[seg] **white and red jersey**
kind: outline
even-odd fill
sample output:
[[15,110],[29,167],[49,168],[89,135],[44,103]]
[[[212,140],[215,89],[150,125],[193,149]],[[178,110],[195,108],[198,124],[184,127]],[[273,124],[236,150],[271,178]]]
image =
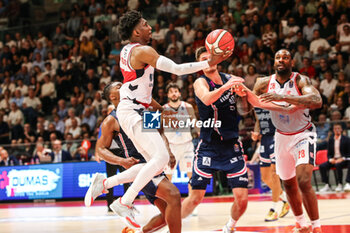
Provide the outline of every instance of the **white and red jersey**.
[[138,101],[138,102],[146,104],[150,104],[152,99],[152,93],[154,77],[154,67],[147,65],[142,69],[135,70],[131,67],[130,63],[131,57],[131,53],[134,48],[142,45],[138,43],[130,43],[124,46],[120,54],[120,68],[122,72],[124,79],[123,83],[124,83],[120,89],[120,98],[122,102],[125,99],[129,99]]
[[[192,140],[191,128],[182,128],[180,129],[168,128],[164,130],[164,133],[168,140],[170,144],[182,144],[187,142],[191,142]],[[191,117],[187,109],[187,108],[189,104],[183,101],[181,101],[181,103],[178,109],[173,109],[168,103],[163,106],[165,110],[170,110],[177,111],[177,113],[173,116],[175,117],[180,121],[187,122],[185,121],[191,120]]]
[[[286,135],[290,135],[302,132],[312,126],[311,119],[309,113],[309,109],[299,109],[293,113],[287,114],[281,113],[277,111],[271,111],[271,115],[272,121],[278,132]],[[300,74],[295,72],[292,72],[289,80],[282,84],[279,83],[276,79],[276,74],[272,75],[269,82],[267,93],[274,93],[282,95],[300,96],[301,93],[297,86],[296,79]],[[274,102],[275,104],[282,105],[290,105],[285,102]]]

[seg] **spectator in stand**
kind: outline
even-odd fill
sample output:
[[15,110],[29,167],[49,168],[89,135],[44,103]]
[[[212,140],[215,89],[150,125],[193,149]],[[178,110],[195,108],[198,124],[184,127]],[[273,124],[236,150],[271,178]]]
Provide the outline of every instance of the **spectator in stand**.
[[189,17],[190,13],[190,7],[191,9],[190,3],[189,3],[185,0],[180,0],[180,2],[177,7],[178,18],[176,22],[176,25],[183,25]]
[[327,51],[331,49],[330,45],[326,39],[322,38],[320,38],[320,34],[319,30],[314,30],[313,39],[311,43],[310,44],[310,52],[314,54],[316,54],[319,47],[325,47],[323,48]]
[[1,147],[0,154],[0,166],[14,166],[19,165],[19,161],[15,157],[11,155],[9,157],[8,151]]
[[[71,108],[73,108],[75,111],[75,115],[77,116],[81,116],[83,111],[83,105],[79,103],[77,98],[75,96],[71,96],[70,98],[70,102],[68,107]],[[69,113],[68,111],[68,115],[69,117]],[[80,123],[79,120],[78,122]]]
[[25,124],[24,125],[22,138],[18,140],[18,143],[24,143],[22,142],[27,141],[29,143],[34,143],[36,138],[35,136],[36,136],[34,131],[31,128],[30,124],[27,123]]
[[2,113],[0,113],[0,145],[7,144],[11,143],[10,142],[10,131],[8,123],[4,121],[4,114]]
[[320,114],[318,118],[317,127],[316,125],[317,139],[317,151],[319,150],[323,150],[327,149],[327,145],[329,137],[330,129],[330,125],[327,121],[326,115],[324,114]]
[[79,37],[79,41],[83,42],[81,41],[83,41],[83,37],[86,37],[88,41],[91,41],[92,37],[93,37],[94,33],[92,29],[90,29],[88,24],[84,24],[83,26],[83,30],[80,35]]
[[159,23],[156,23],[154,27],[154,32],[152,34],[152,41],[155,40],[156,40],[158,44],[163,44],[165,40],[165,33],[164,29],[161,28]]
[[107,54],[106,52],[110,53],[109,52],[109,48],[110,46],[108,44],[108,30],[104,28],[101,21],[97,21],[99,22],[96,22],[96,28],[94,36],[95,40],[95,42],[100,50],[100,55],[99,57],[105,58]]
[[10,110],[11,106],[10,102],[11,100],[10,95],[11,97],[11,93],[9,89],[6,89],[2,96],[1,95],[2,100],[0,102],[0,109],[5,111],[7,114]]
[[55,134],[57,139],[62,140],[63,140],[63,133],[62,133],[56,129],[56,127],[54,123],[49,123],[48,130],[49,134],[55,133],[53,134]]
[[336,28],[335,26],[330,24],[329,22],[329,18],[326,16],[324,17],[323,17],[321,21],[321,25],[319,30],[320,34],[320,37],[326,39],[331,46],[335,45],[336,41]]
[[17,103],[15,104],[20,108],[22,108],[22,106],[24,98],[22,95],[20,90],[16,90],[14,93],[14,97],[10,99],[12,100],[9,102],[13,103]]
[[72,121],[75,119],[76,120],[78,125],[80,125],[81,122],[79,117],[76,116],[76,109],[72,107],[68,109],[68,117],[65,121],[65,127],[66,133],[72,125]]
[[306,24],[303,28],[303,32],[304,38],[311,42],[314,36],[314,32],[315,30],[319,30],[319,26],[316,22],[315,24],[315,20],[312,16],[308,16],[310,17],[307,17],[307,26]]
[[297,47],[297,52],[295,53],[293,58],[295,67],[298,71],[299,70],[303,67],[303,58],[306,57],[311,57],[311,54],[307,49],[305,45],[306,44],[299,44]]
[[252,34],[250,32],[249,26],[244,26],[243,28],[243,32],[242,36],[238,39],[238,44],[240,47],[243,43],[247,43],[250,48],[252,48],[256,39],[256,37]]
[[18,80],[22,80],[22,81],[24,85],[24,86],[28,86],[30,82],[30,74],[29,74],[27,66],[26,66],[22,64],[20,71],[16,74],[16,79],[18,83]]
[[36,126],[36,137],[38,142],[39,139],[37,138],[41,137],[45,142],[49,141],[50,137],[49,132],[44,128],[44,124],[40,122],[38,122]]
[[293,43],[297,41],[297,32],[301,29],[295,23],[295,19],[292,17],[290,17],[287,22],[283,20],[281,21],[280,28],[280,39],[282,39],[287,48]]
[[297,25],[298,25],[301,30],[305,24],[306,24],[308,15],[305,12],[305,6],[301,4],[296,8],[298,8],[296,13],[294,15],[295,20]]
[[184,54],[181,58],[181,62],[184,63],[186,63],[195,61],[195,56],[193,52],[192,47],[191,45],[187,45],[185,49],[185,53]]
[[305,74],[312,79],[315,77],[316,73],[316,69],[312,66],[311,61],[312,60],[308,57],[303,57],[303,66],[299,71],[299,73],[304,74]]
[[165,43],[167,47],[171,42],[171,35],[175,34],[176,36],[176,38],[181,38],[181,36],[180,32],[176,29],[175,30],[175,25],[172,23],[170,23],[168,28],[168,32],[167,30],[165,37]]
[[161,24],[163,22],[167,25],[171,24],[173,21],[174,23],[177,16],[177,10],[176,8],[170,1],[166,0],[162,0],[162,4],[157,8],[157,23]]
[[71,133],[72,135],[74,140],[76,140],[80,138],[81,136],[81,129],[79,125],[78,126],[78,122],[77,119],[73,118],[71,121],[71,126],[66,127],[66,133]]
[[333,97],[335,89],[337,85],[337,80],[335,79],[333,79],[333,73],[331,70],[327,70],[325,74],[325,79],[321,81],[320,86],[320,90],[321,94],[325,96],[328,100],[330,102],[331,102],[331,98]]
[[55,114],[53,117],[53,122],[51,123],[54,123],[55,127],[55,129],[61,133],[62,134],[64,134],[65,130],[65,125],[63,121],[63,120],[60,119],[59,115]]
[[97,113],[101,113],[101,111],[103,108],[107,108],[108,104],[106,100],[102,99],[101,93],[98,90],[95,94],[95,96],[92,104],[95,109]]
[[33,153],[33,156],[34,160],[39,159],[40,163],[46,163],[51,162],[51,158],[50,153],[53,152],[49,149],[45,148],[43,143],[37,142],[36,145],[36,147]]
[[71,133],[67,133],[65,136],[65,142],[62,147],[62,149],[70,153],[72,157],[75,157],[75,155],[77,152],[78,147],[79,147],[78,143],[75,142]]
[[41,87],[41,93],[40,98],[43,105],[43,109],[42,109],[46,115],[50,113],[52,109],[52,100],[56,97],[55,94],[56,93],[55,89],[55,85],[52,83],[50,79],[51,79],[49,75],[48,74],[44,76],[44,83]]
[[84,109],[82,124],[87,123],[89,126],[92,131],[95,127],[96,125],[96,117],[93,113],[94,110],[93,107],[88,107]]
[[348,25],[344,25],[343,28],[344,33],[339,36],[339,43],[341,46],[341,51],[343,52],[350,53],[350,26]]
[[[170,49],[173,48],[175,49],[177,55],[178,55],[182,56],[183,52],[183,45],[178,39],[175,34],[172,34],[171,37],[171,42],[168,46],[166,50],[166,53],[170,53]],[[181,61],[180,62],[181,64]]]
[[336,123],[333,127],[333,134],[330,138],[328,144],[328,154],[327,152],[328,161],[320,165],[319,167],[322,178],[322,182],[326,184],[319,192],[326,192],[331,190],[331,186],[329,183],[329,178],[328,174],[330,169],[335,166],[337,173],[336,179],[337,185],[335,191],[339,192],[343,191],[343,177],[343,168],[348,168],[346,180],[346,184],[344,190],[345,191],[350,191],[350,161],[345,160],[350,157],[350,148],[349,146],[350,142],[350,138],[342,134],[343,129],[341,124]]
[[52,147],[52,151],[50,154],[52,163],[59,163],[72,160],[70,153],[62,149],[61,141],[59,140],[55,140],[53,143]]
[[244,78],[245,82],[244,83],[245,86],[251,90],[252,90],[256,81],[256,80],[258,77],[259,76],[256,71],[256,67],[254,65],[250,64],[249,66],[248,64],[247,72],[246,76]]
[[61,120],[64,119],[66,118],[64,117],[66,117],[68,113],[68,108],[67,110],[66,104],[64,99],[60,99],[58,102],[58,111],[57,113]]

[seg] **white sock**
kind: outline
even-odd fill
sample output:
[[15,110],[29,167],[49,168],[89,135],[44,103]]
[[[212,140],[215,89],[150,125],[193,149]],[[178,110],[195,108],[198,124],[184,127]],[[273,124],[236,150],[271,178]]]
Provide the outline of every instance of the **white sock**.
[[271,210],[272,208],[275,212],[276,210],[276,209],[278,202],[272,202],[272,205]]
[[230,228],[232,228],[230,229],[234,228],[237,222],[236,220],[235,220],[231,217],[226,225]]
[[316,220],[311,221],[312,227],[312,229],[319,227],[321,227],[320,220],[318,219]]
[[297,223],[300,223],[298,224],[302,227],[306,227],[308,225],[307,222],[307,221],[304,215],[302,214],[298,216],[295,216]]
[[109,177],[105,182],[105,188],[108,189],[109,189],[116,186],[120,184],[129,183],[133,181],[137,175],[138,173],[145,164],[146,163],[140,163],[142,164],[137,164],[122,172],[116,175]]
[[281,195],[280,196],[280,197],[283,202],[287,202],[287,197],[285,191],[283,191]]

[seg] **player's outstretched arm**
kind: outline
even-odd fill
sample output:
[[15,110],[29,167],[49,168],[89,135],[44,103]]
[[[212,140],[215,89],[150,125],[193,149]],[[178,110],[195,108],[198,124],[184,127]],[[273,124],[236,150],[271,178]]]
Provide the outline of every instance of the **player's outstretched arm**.
[[298,106],[296,107],[303,108],[316,109],[322,107],[322,99],[319,92],[318,91],[311,83],[310,79],[306,76],[302,75],[299,75],[296,80],[297,84],[296,84],[300,91],[301,89],[301,96],[281,95],[280,95],[273,93],[266,93],[260,96],[260,100],[263,102],[279,101],[283,101]]
[[252,91],[242,84],[235,85],[233,91],[235,91],[238,95],[243,96],[247,96],[248,102],[255,107],[257,107],[273,111],[277,111],[289,113],[293,112],[297,110],[297,107],[293,105],[291,106],[282,106],[274,104],[275,103],[263,102],[261,101],[258,96],[267,91],[268,82],[269,78],[261,78],[256,81],[253,91]]
[[148,46],[139,46],[133,49],[131,60],[131,64],[134,69],[139,69],[143,68],[146,63],[160,70],[178,75],[182,75],[194,73],[214,65],[218,64],[223,61],[227,59],[233,52],[226,51],[221,54],[215,54],[212,50],[210,59],[206,61],[187,63],[181,64],[177,64],[170,59],[164,56],[158,54],[152,47]]
[[131,157],[127,159],[117,156],[116,156],[108,149],[110,146],[112,142],[114,134],[114,131],[119,131],[119,125],[117,121],[114,117],[110,116],[107,116],[102,123],[100,130],[101,130],[100,135],[96,143],[96,146],[95,151],[96,155],[100,157],[107,162],[114,165],[120,165],[126,168],[127,169],[136,164],[139,162],[137,159]]
[[219,88],[212,91],[209,91],[209,87],[206,81],[202,78],[198,78],[194,83],[194,90],[197,97],[206,105],[210,105],[218,100],[222,95],[225,91],[229,90],[232,86],[237,85],[245,81],[243,79],[239,77],[232,77],[223,85]]

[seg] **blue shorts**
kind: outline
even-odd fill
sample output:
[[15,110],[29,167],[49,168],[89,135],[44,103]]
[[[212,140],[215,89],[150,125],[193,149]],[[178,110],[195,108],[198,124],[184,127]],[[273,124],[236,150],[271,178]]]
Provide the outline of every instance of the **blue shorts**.
[[262,136],[261,141],[261,145],[259,149],[260,157],[260,163],[259,163],[261,167],[269,167],[272,165],[270,164],[275,164],[274,145],[274,135],[268,135],[266,136]]
[[159,175],[154,177],[141,191],[142,191],[149,202],[153,205],[154,205],[155,200],[159,198],[155,196],[158,189],[158,185],[163,179],[167,179],[164,173],[163,173]]
[[201,140],[198,145],[196,150],[193,165],[193,169],[192,176],[190,183],[193,189],[205,190],[207,185],[209,184],[213,173],[217,171],[221,171],[225,172],[228,179],[228,183],[231,188],[235,188],[239,187],[243,188],[247,188],[248,184],[248,177],[246,164],[243,157],[243,151],[242,146],[240,142],[236,140],[228,142],[220,141],[211,142],[209,143]]

